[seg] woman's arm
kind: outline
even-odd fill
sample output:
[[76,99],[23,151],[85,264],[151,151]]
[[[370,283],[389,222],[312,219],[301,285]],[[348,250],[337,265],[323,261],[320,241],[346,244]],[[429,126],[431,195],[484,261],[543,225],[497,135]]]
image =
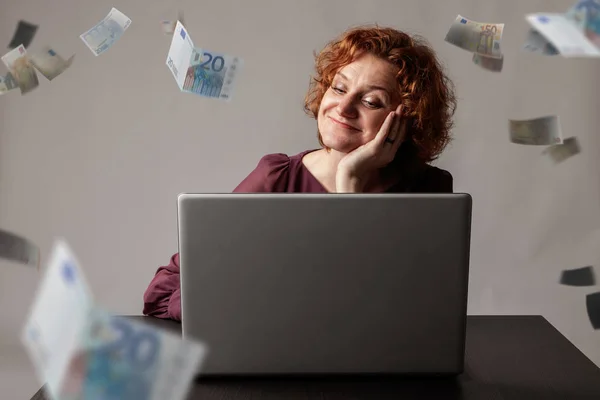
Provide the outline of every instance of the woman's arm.
[[180,282],[179,253],[171,257],[170,263],[166,266],[161,266],[150,283],[144,294],[144,301],[143,314],[160,318],[181,321]]

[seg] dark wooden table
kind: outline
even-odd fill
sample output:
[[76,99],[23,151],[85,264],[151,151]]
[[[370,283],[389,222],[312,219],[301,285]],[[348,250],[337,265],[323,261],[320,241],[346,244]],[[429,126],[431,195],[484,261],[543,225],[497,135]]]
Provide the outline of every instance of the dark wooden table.
[[[370,399],[377,400],[442,399],[446,400],[463,399],[523,400],[554,399],[558,400],[579,399],[600,400],[600,369],[541,316],[468,316],[467,328],[465,372],[456,378],[347,377],[292,378],[203,378],[195,382],[188,396],[188,400],[232,400],[236,399],[253,400],[335,400],[350,399],[355,400]],[[148,317],[131,317],[171,330],[180,332],[180,324]],[[45,400],[43,387],[31,400]],[[600,334],[597,341],[600,347]]]

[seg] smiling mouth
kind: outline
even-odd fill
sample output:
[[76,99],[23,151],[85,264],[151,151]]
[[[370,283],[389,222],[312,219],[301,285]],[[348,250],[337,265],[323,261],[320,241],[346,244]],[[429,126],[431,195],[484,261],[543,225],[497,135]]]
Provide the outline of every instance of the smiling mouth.
[[334,123],[347,129],[359,131],[357,130],[360,130],[352,126],[341,122],[332,117],[329,117]]

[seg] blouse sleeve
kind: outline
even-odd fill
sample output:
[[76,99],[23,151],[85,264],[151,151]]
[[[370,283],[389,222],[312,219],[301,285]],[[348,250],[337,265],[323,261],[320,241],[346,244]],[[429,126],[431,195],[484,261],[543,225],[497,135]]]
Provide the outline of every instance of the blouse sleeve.
[[279,153],[262,156],[255,169],[235,188],[233,192],[244,193],[279,192],[286,192],[288,183],[290,159],[287,155]]
[[181,321],[180,280],[179,253],[172,256],[168,265],[159,267],[154,277],[150,283],[144,294],[144,301],[143,314],[160,318]]

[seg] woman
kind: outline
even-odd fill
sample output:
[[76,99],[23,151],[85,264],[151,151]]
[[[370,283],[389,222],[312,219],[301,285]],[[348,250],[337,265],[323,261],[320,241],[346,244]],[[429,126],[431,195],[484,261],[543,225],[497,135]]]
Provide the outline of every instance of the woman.
[[[438,157],[450,140],[450,131],[456,104],[452,84],[445,74],[432,49],[425,43],[402,32],[388,28],[363,28],[352,29],[326,46],[316,59],[316,76],[312,81],[305,102],[305,111],[317,120],[318,138],[322,148],[303,152],[290,157],[284,154],[272,154],[264,156],[253,171],[235,188],[234,192],[302,192],[306,193],[343,192],[417,192],[421,193],[452,192],[453,179],[450,173],[427,164]],[[144,314],[181,321],[179,267],[179,255],[175,254],[167,266],[160,267],[144,295]]]

